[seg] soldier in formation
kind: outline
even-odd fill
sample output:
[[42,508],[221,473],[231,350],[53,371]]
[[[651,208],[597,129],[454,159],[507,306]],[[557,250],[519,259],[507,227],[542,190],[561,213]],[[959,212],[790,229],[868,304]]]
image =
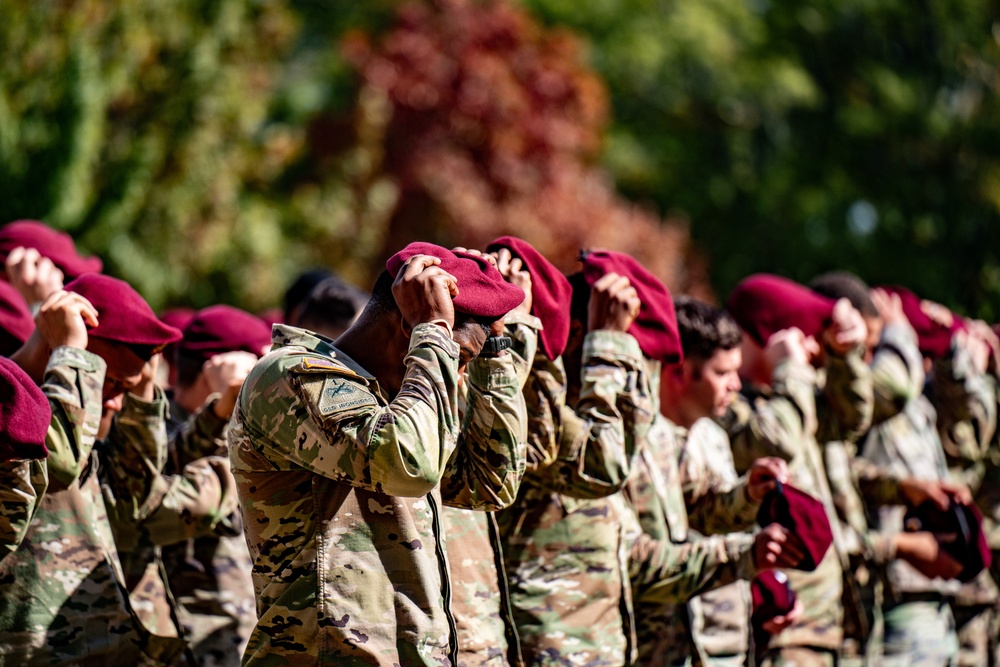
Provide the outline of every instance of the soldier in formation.
[[990,326],[965,319],[900,287],[871,288],[849,273],[819,275],[809,286],[762,273],[742,280],[721,308],[671,292],[633,257],[605,250],[582,251],[578,270],[566,275],[523,239],[502,236],[481,250],[412,243],[388,259],[369,296],[323,269],[306,272],[287,292],[280,324],[223,304],[156,315],[131,285],[102,274],[100,260],[80,255],[69,237],[33,220],[0,227],[5,279],[0,284],[0,665],[287,665],[519,667],[937,665],[997,665],[999,592],[990,548],[1000,548],[997,420],[1000,343]]

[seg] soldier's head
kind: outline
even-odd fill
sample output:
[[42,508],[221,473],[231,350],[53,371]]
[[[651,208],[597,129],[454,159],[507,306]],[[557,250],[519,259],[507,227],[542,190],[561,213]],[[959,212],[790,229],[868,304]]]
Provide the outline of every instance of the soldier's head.
[[92,304],[98,313],[99,324],[88,332],[87,350],[102,358],[107,366],[102,394],[105,413],[120,410],[122,395],[137,386],[141,381],[148,362],[167,345],[179,341],[182,332],[161,322],[143,298],[126,282],[94,273],[83,275],[66,286],[66,291],[80,294]]
[[298,309],[298,319],[295,326],[315,332],[332,339],[338,338],[356,319],[368,301],[368,297],[363,291],[334,275],[325,279],[316,285]]
[[[366,360],[355,359],[372,372],[387,390],[394,392],[401,386],[405,369],[403,362],[409,350],[412,329],[404,317],[393,291],[394,282],[405,269],[407,260],[417,255],[427,255],[442,260],[438,268],[455,277],[459,292],[453,299],[454,315],[453,338],[459,347],[459,372],[464,372],[467,364],[479,355],[488,335],[502,335],[504,315],[522,302],[525,295],[520,289],[506,282],[495,267],[482,256],[452,251],[428,243],[414,243],[388,260],[386,269],[377,278],[371,297],[357,320],[337,342],[338,347],[345,348],[352,357],[364,353]],[[376,342],[385,352],[377,359],[363,350],[363,341]]]
[[[257,359],[268,351],[271,345],[271,327],[258,316],[227,305],[215,305],[198,311],[184,327],[183,337],[175,347],[175,361],[177,368],[177,381],[174,398],[181,407],[190,412],[199,408],[212,393],[225,390],[219,383],[241,382]],[[213,363],[227,365],[215,375],[224,374],[215,382],[216,376],[208,377],[205,369]]]
[[298,319],[302,305],[316,285],[334,274],[326,268],[313,268],[299,274],[287,289],[283,297],[282,316],[282,321],[292,326],[300,326]]
[[881,316],[870,295],[870,287],[856,275],[845,271],[832,271],[818,276],[810,282],[809,287],[817,293],[834,300],[845,298],[859,311],[865,321],[867,332],[865,344],[868,357],[879,342],[884,324]]
[[[816,364],[822,361],[821,338],[833,320],[836,302],[820,295],[800,284],[779,276],[768,274],[755,274],[741,281],[731,293],[726,303],[726,309],[743,331],[742,351],[743,361],[740,374],[743,378],[757,384],[768,385],[777,359],[788,357],[798,358],[802,363]],[[853,308],[845,302],[844,306],[853,312]]]
[[741,344],[743,336],[737,323],[723,310],[692,297],[682,296],[675,300],[677,322],[684,358],[682,362],[664,365],[661,374],[660,395],[662,410],[674,422],[688,428],[702,417],[722,417],[741,385],[739,372],[742,362]]

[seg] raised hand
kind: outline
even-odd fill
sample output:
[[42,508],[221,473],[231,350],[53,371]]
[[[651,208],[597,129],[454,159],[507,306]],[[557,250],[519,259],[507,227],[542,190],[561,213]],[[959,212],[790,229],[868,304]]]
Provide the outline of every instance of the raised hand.
[[44,302],[35,318],[36,327],[48,346],[52,349],[62,346],[86,349],[89,341],[87,326],[96,327],[98,323],[98,312],[88,300],[78,294],[60,290],[49,296]]
[[440,321],[451,331],[454,327],[455,315],[453,299],[459,292],[457,281],[454,276],[439,268],[441,260],[427,255],[416,255],[403,264],[398,273],[392,288],[393,295],[400,310],[403,320],[411,329],[421,323]]
[[627,331],[638,314],[641,303],[636,290],[631,285],[627,277],[612,273],[608,273],[595,282],[592,287],[588,311],[588,327],[589,331],[600,330]]

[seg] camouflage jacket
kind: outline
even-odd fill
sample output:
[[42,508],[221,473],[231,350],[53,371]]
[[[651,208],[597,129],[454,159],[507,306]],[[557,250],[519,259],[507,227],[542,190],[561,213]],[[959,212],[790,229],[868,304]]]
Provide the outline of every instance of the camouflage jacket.
[[[391,400],[373,377],[325,339],[293,327],[275,326],[273,351],[260,360],[245,382],[229,430],[230,455],[240,497],[258,601],[258,619],[243,664],[434,665],[457,662],[457,646],[441,520],[441,501],[469,509],[494,510],[512,502],[523,467],[518,465],[523,453],[514,428],[495,429],[479,440],[480,429],[461,431],[458,412],[458,346],[441,326],[423,323],[412,330],[404,380],[399,393]],[[510,356],[470,362],[471,382],[495,382],[517,392]],[[469,415],[480,415],[476,392],[470,392]]]
[[631,572],[639,574],[633,581],[633,599],[639,664],[666,665],[682,664],[696,653],[685,605],[694,595],[753,575],[752,551],[753,537],[745,532],[699,538],[689,530],[685,489],[692,505],[708,505],[714,513],[706,513],[706,532],[714,533],[731,528],[747,529],[754,524],[758,507],[750,502],[743,486],[726,488],[721,479],[706,474],[692,480],[683,480],[679,464],[687,432],[657,413],[645,440],[640,459],[626,487],[625,496],[635,511],[646,542],[657,541],[632,552]]
[[533,665],[624,665],[627,648],[622,611],[631,614],[627,567],[628,543],[619,516],[628,509],[618,490],[628,477],[637,439],[641,438],[653,413],[639,344],[628,334],[598,330],[587,334],[584,344],[581,394],[575,407],[566,406],[562,366],[537,355],[525,391],[529,420],[529,469],[515,505],[497,514],[505,541],[504,556],[515,620],[525,661]]
[[789,461],[790,483],[817,496],[825,506],[834,536],[834,544],[814,572],[786,570],[791,585],[803,603],[805,610],[801,621],[770,639],[770,647],[809,646],[839,650],[843,636],[842,575],[849,565],[848,548],[833,501],[820,443],[850,439],[865,431],[871,422],[874,401],[870,370],[857,349],[842,357],[828,352],[822,386],[813,368],[785,361],[775,368],[770,392],[748,392],[747,397],[734,402],[722,422],[729,434],[738,471],[746,470],[754,459],[763,456],[779,456]]
[[46,442],[50,455],[46,462],[50,485],[40,502],[20,548],[0,563],[0,660],[19,665],[88,664],[172,664],[183,648],[183,642],[175,638],[156,636],[140,623],[130,604],[99,479],[100,469],[122,467],[115,448],[95,450],[96,433],[100,422],[105,364],[100,357],[82,350],[62,346],[51,353],[42,387],[49,399],[54,415]]
[[[909,477],[928,480],[943,480],[948,478],[947,463],[937,428],[938,418],[933,405],[919,390],[926,385],[922,358],[917,347],[916,335],[907,327],[897,327],[892,332],[888,326],[873,361],[876,378],[882,387],[875,425],[865,439],[861,454],[865,461],[881,471],[884,477],[897,480]],[[885,574],[891,602],[909,594],[923,594],[929,592],[954,593],[958,591],[958,583],[927,579],[906,562],[898,560],[890,563]],[[874,491],[861,484],[872,509],[872,523],[881,534],[889,536],[902,530],[903,517],[906,510],[898,493],[888,484]],[[949,364],[939,365],[934,374],[939,376],[932,385],[946,392],[958,393],[946,384],[951,373]]]
[[[256,621],[256,601],[251,574],[252,565],[237,505],[226,502],[215,515],[214,529],[162,547],[162,561],[175,605],[175,613],[197,664],[237,667]],[[227,445],[225,438],[228,422],[220,420],[211,409],[218,397],[212,395],[195,414],[189,414],[172,401],[167,427],[169,459],[165,470],[170,474],[224,455],[226,465],[219,475],[220,484],[233,491],[224,498],[236,500],[235,481],[229,468]]]
[[[502,667],[522,664],[510,603],[498,525],[493,513],[453,507],[446,502],[442,512],[452,587],[452,608],[458,636],[458,667]],[[492,429],[517,427],[517,438],[522,443],[526,442],[527,418],[522,390],[537,350],[537,331],[542,327],[537,318],[509,315],[506,322],[507,334],[515,344],[509,352],[513,363],[517,391],[512,393],[506,365],[504,377],[473,379],[467,374],[460,388],[460,413],[463,429],[479,430],[479,434],[471,436],[482,440]],[[469,392],[477,392],[475,404],[481,407],[476,415],[468,413]]]
[[43,458],[35,460],[13,460],[0,463],[0,560],[17,550],[25,536],[39,503],[48,485],[47,467]]

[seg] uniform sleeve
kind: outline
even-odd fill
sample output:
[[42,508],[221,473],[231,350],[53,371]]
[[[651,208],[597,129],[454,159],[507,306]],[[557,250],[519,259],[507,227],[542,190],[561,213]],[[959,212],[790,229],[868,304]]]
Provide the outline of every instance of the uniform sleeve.
[[711,535],[746,530],[754,524],[759,506],[751,501],[747,492],[746,478],[742,478],[733,485],[709,466],[705,459],[704,449],[699,442],[697,432],[689,430],[682,442],[678,442],[678,472],[690,526],[704,535]]
[[995,378],[979,373],[967,349],[956,345],[950,357],[936,360],[931,378],[930,392],[932,401],[937,411],[937,425],[948,466],[953,478],[967,485],[975,492],[984,479],[987,451],[996,428],[997,407]]
[[747,533],[714,536],[678,544],[668,541],[653,539],[644,532],[631,544],[629,567],[635,597],[644,601],[672,604],[686,603],[694,595],[743,579],[750,579],[756,572],[752,556],[754,536]]
[[290,464],[357,487],[397,496],[416,497],[428,494],[440,481],[455,446],[459,430],[458,399],[458,346],[440,325],[420,323],[411,333],[409,351],[404,360],[406,368],[400,391],[388,405],[380,405],[362,377],[319,367],[315,372],[303,367],[300,373],[276,363],[255,368],[241,390],[239,404],[241,428],[257,442],[261,453],[280,469]]
[[524,401],[514,355],[508,354],[500,357],[474,360],[468,366],[468,402],[457,446],[442,477],[441,491],[443,504],[466,509],[494,511],[507,507],[515,500],[525,468],[526,431],[527,425]]
[[575,409],[564,405],[560,411],[559,449],[555,462],[539,472],[540,483],[557,493],[583,499],[604,497],[619,491],[627,481],[637,445],[645,436],[653,417],[653,404],[643,358],[637,342],[627,333],[602,330],[588,333],[584,343],[581,393]]
[[770,456],[774,456],[790,461],[799,455],[816,423],[815,388],[815,373],[811,367],[788,361],[779,364],[774,371],[772,388],[774,393],[767,397],[759,397],[751,401],[741,395],[735,399],[719,422],[730,438],[736,471],[742,474],[748,470],[755,459]]
[[528,422],[527,431],[526,474],[531,476],[553,464],[559,456],[566,396],[566,376],[561,357],[550,361],[542,352],[537,352],[533,359],[529,375],[523,388]]
[[0,559],[17,550],[25,536],[38,504],[48,485],[48,477],[45,459],[38,460],[15,460],[0,462]]
[[821,393],[817,399],[817,440],[820,444],[835,441],[854,442],[871,427],[874,400],[871,369],[864,361],[863,350],[860,346],[841,355],[827,349],[825,369],[826,377]]
[[901,480],[885,469],[862,457],[854,456],[850,463],[852,472],[865,503],[874,508],[884,506],[907,504],[900,488]]
[[186,465],[178,475],[164,474],[167,458],[167,440],[166,419],[168,404],[161,390],[157,388],[154,400],[149,402],[127,393],[122,406],[102,447],[102,487],[116,539],[123,550],[128,551],[140,544],[171,544],[184,539],[210,534],[221,521],[230,521],[237,508],[234,480],[226,458],[204,457]]
[[41,387],[48,398],[52,411],[52,420],[46,439],[49,455],[46,462],[51,490],[59,490],[69,487],[80,476],[87,464],[94,447],[100,423],[103,402],[102,394],[106,365],[103,359],[92,353],[72,347],[61,346],[55,349],[50,356]]
[[213,408],[219,398],[219,394],[212,394],[197,411],[188,417],[170,437],[170,450],[174,458],[175,468],[180,469],[192,462],[206,456],[225,456],[225,432],[229,421],[221,419],[215,415]]
[[871,365],[874,397],[873,424],[877,425],[902,412],[908,402],[921,394],[925,379],[923,367],[923,360],[918,348],[916,334],[908,324],[893,324],[885,327],[880,342],[875,348]]
[[523,389],[527,382],[536,356],[539,352],[538,335],[542,328],[541,321],[536,317],[519,313],[511,313],[505,319],[505,334],[511,338],[512,346],[509,352],[512,356],[519,387]]

